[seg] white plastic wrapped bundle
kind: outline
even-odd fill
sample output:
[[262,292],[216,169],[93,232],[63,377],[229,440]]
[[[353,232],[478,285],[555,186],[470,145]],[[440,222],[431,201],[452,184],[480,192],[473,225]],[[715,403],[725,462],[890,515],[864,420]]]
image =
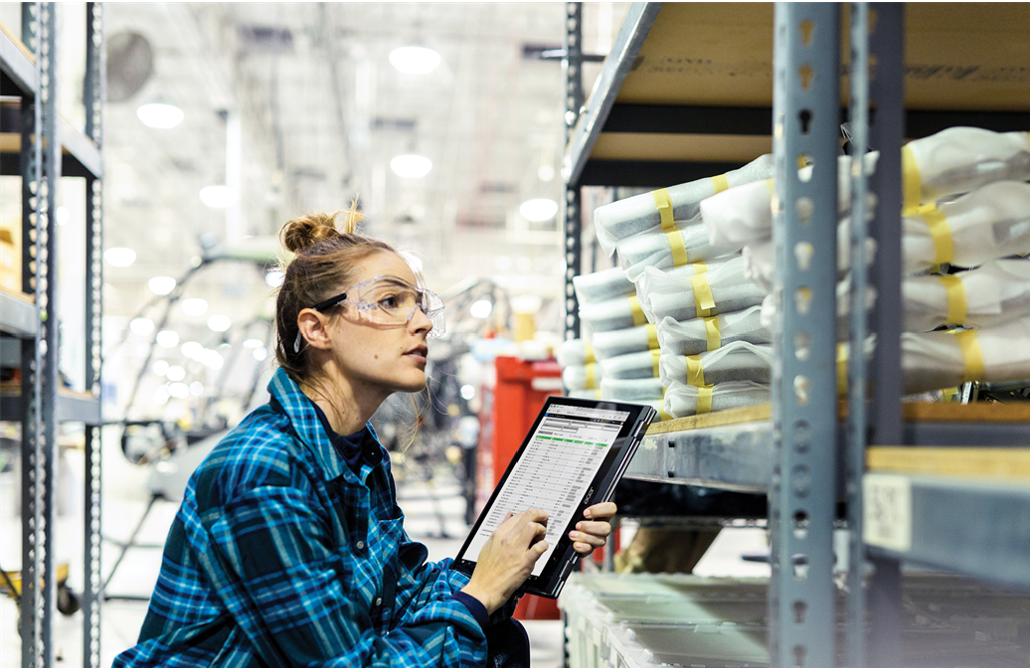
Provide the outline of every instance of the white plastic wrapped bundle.
[[577,338],[564,341],[560,344],[555,353],[556,360],[560,367],[565,368],[574,365],[584,365],[586,364],[596,362],[595,353],[589,339]]
[[980,268],[944,276],[922,276],[906,278],[902,283],[902,297],[904,313],[904,330],[909,331],[928,331],[945,324],[979,327],[989,327],[1030,314],[1030,260],[995,260],[985,264]]
[[[632,401],[619,399],[619,401],[623,401],[627,403],[632,403],[652,406],[657,412],[656,421],[662,421],[671,419],[671,416],[665,412],[662,400]],[[569,391],[568,396],[574,398],[597,400],[602,399],[600,388],[595,390],[589,390]]]
[[[849,339],[850,325],[850,274],[836,284],[837,340],[842,341]],[[760,321],[764,327],[771,328],[776,312],[776,304],[772,293],[764,299],[760,308],[761,312]],[[876,288],[867,285],[865,309],[868,311],[874,306],[876,298]]]
[[1015,254],[1025,255],[1030,253],[1030,184],[1011,181],[1004,181],[986,185],[957,199],[904,217],[902,241],[903,266],[906,272],[919,272],[944,263],[967,267],[977,266],[989,260]]
[[602,369],[604,378],[621,379],[655,378],[659,377],[659,366],[660,350],[649,350],[642,352],[633,353],[607,358],[599,363]]
[[[705,200],[700,205],[702,217],[711,245],[737,251],[747,244],[771,238],[772,232],[772,200],[775,189],[773,179],[737,186]],[[838,156],[838,213],[846,211],[850,205],[850,156]],[[870,174],[874,172],[878,153],[872,152],[865,156],[864,163],[866,171]],[[810,178],[813,167],[809,166],[799,169],[799,177],[803,180]]]
[[640,306],[637,296],[633,294],[625,297],[620,297],[602,302],[584,304],[580,306],[579,313],[582,320],[586,322],[595,333],[641,326],[647,322],[646,318]]
[[566,389],[571,390],[586,390],[599,388],[603,373],[602,368],[596,362],[584,365],[573,365],[565,367],[562,372],[562,381]]
[[946,196],[969,192],[989,183],[1008,180],[1023,181],[1030,179],[1030,135],[1026,132],[1010,132],[1000,133],[976,127],[951,127],[924,138],[911,141],[902,148],[903,209],[909,210],[921,203],[935,202]]
[[[742,250],[745,278],[761,286],[766,293],[771,292],[774,280],[775,260],[775,249],[772,239],[747,244]],[[838,224],[837,233],[837,264],[838,274],[847,271],[850,267],[850,219],[846,218]],[[876,244],[874,238],[866,237],[866,256],[867,264],[871,264],[875,259]]]
[[656,378],[632,379],[602,379],[600,389],[601,399],[636,402],[660,401],[663,397],[665,389],[662,385],[660,379]]
[[578,300],[580,304],[601,302],[632,294],[634,293],[634,285],[626,276],[624,271],[619,267],[612,268],[593,273],[576,276],[572,279]]
[[727,313],[707,318],[697,318],[681,322],[667,317],[656,325],[660,347],[663,354],[678,355],[695,355],[708,350],[714,350],[735,341],[745,341],[755,344],[767,344],[771,342],[771,333],[767,326],[762,324],[761,306],[753,306],[743,311]]
[[973,330],[960,330],[918,333],[903,333],[901,338],[904,393],[910,394],[957,386],[964,382],[976,381],[1001,383],[1026,380],[1030,386],[1030,316],[1024,316],[1000,325]]
[[746,380],[769,384],[772,355],[771,345],[756,345],[743,341],[736,341],[718,349],[690,356],[678,355],[661,355],[659,362],[660,378],[664,386],[669,387],[673,382],[694,386],[717,385],[730,382]]
[[697,387],[676,382],[672,383],[665,393],[664,402],[665,411],[673,418],[677,418],[764,403],[770,400],[770,390],[768,385],[747,381],[736,381],[701,387]]
[[701,179],[610,203],[595,210],[593,219],[599,243],[606,254],[611,255],[619,242],[633,236],[670,227],[673,221],[686,221],[696,218],[699,212],[698,204],[706,198],[724,189],[744,183],[771,177],[774,173],[774,163],[771,155],[766,154],[738,169],[728,172],[724,175]]
[[700,317],[705,317],[724,312],[738,311],[760,304],[766,293],[764,289],[744,276],[744,258],[736,256],[716,269],[688,276],[672,275],[652,267],[646,268],[636,283],[637,293],[641,307],[649,322],[657,322],[668,316],[680,321]]
[[704,225],[698,220],[689,224],[677,226],[669,231],[660,231],[639,235],[619,243],[618,247],[619,261],[629,279],[635,281],[647,266],[664,269],[717,259],[739,250],[739,247],[710,245]]
[[612,357],[651,350],[659,348],[656,325],[646,324],[636,327],[594,333],[591,339],[592,346],[597,359],[602,360]]

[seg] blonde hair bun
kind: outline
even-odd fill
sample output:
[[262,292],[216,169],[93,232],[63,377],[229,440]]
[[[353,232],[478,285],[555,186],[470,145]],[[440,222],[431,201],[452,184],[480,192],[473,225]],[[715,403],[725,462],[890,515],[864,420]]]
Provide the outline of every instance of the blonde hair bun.
[[[343,235],[354,234],[358,224],[364,216],[357,210],[358,201],[356,197],[346,212],[337,211],[331,214],[320,212],[310,214],[292,219],[285,224],[280,233],[280,237],[284,247],[292,253],[300,253],[322,242],[338,238]],[[342,221],[342,229],[337,228],[337,218],[341,213],[345,214]]]

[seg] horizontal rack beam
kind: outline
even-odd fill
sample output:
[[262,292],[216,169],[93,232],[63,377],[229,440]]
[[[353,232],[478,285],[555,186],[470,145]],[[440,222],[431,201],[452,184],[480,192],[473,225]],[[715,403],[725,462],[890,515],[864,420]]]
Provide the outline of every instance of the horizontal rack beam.
[[865,526],[864,537],[872,555],[936,568],[1002,585],[1030,589],[1030,487],[1024,482],[1002,482],[991,480],[970,480],[932,476],[869,473],[863,477]]
[[[0,71],[5,79],[0,87],[4,95],[19,94],[34,97],[39,89],[39,78],[34,61],[24,45],[11,34],[4,26],[0,23]],[[12,84],[17,90],[8,90],[8,83]]]
[[[101,426],[102,420],[101,401],[86,393],[59,391],[57,397],[56,406],[57,422],[81,422],[91,426]],[[18,389],[11,392],[3,392],[0,404],[0,420],[16,421],[21,419],[23,407],[22,398]]]
[[21,338],[33,338],[38,328],[38,319],[35,305],[29,298],[11,294],[0,290],[0,331]]

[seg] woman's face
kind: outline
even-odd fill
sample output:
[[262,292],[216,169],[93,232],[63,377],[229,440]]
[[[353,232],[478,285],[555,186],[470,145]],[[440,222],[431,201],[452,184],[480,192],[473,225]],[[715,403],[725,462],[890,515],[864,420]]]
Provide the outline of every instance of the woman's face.
[[[339,314],[330,320],[330,330],[333,341],[333,356],[342,374],[349,380],[356,391],[418,392],[426,385],[427,335],[432,327],[431,320],[417,307],[408,322],[375,323],[369,313],[361,311],[350,301],[350,297],[341,303]],[[340,286],[341,291],[348,290],[354,285],[378,276],[393,276],[415,285],[417,280],[409,266],[396,254],[389,252],[380,252],[366,258],[356,267],[351,285]]]

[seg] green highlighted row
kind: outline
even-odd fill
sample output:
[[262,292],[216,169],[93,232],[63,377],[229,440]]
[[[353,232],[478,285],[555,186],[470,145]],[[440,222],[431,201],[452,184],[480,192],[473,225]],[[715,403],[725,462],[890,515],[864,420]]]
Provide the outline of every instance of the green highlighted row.
[[598,447],[607,447],[607,444],[594,442],[571,439],[565,439],[539,435],[537,438],[559,442],[566,442],[570,443],[592,445]]

